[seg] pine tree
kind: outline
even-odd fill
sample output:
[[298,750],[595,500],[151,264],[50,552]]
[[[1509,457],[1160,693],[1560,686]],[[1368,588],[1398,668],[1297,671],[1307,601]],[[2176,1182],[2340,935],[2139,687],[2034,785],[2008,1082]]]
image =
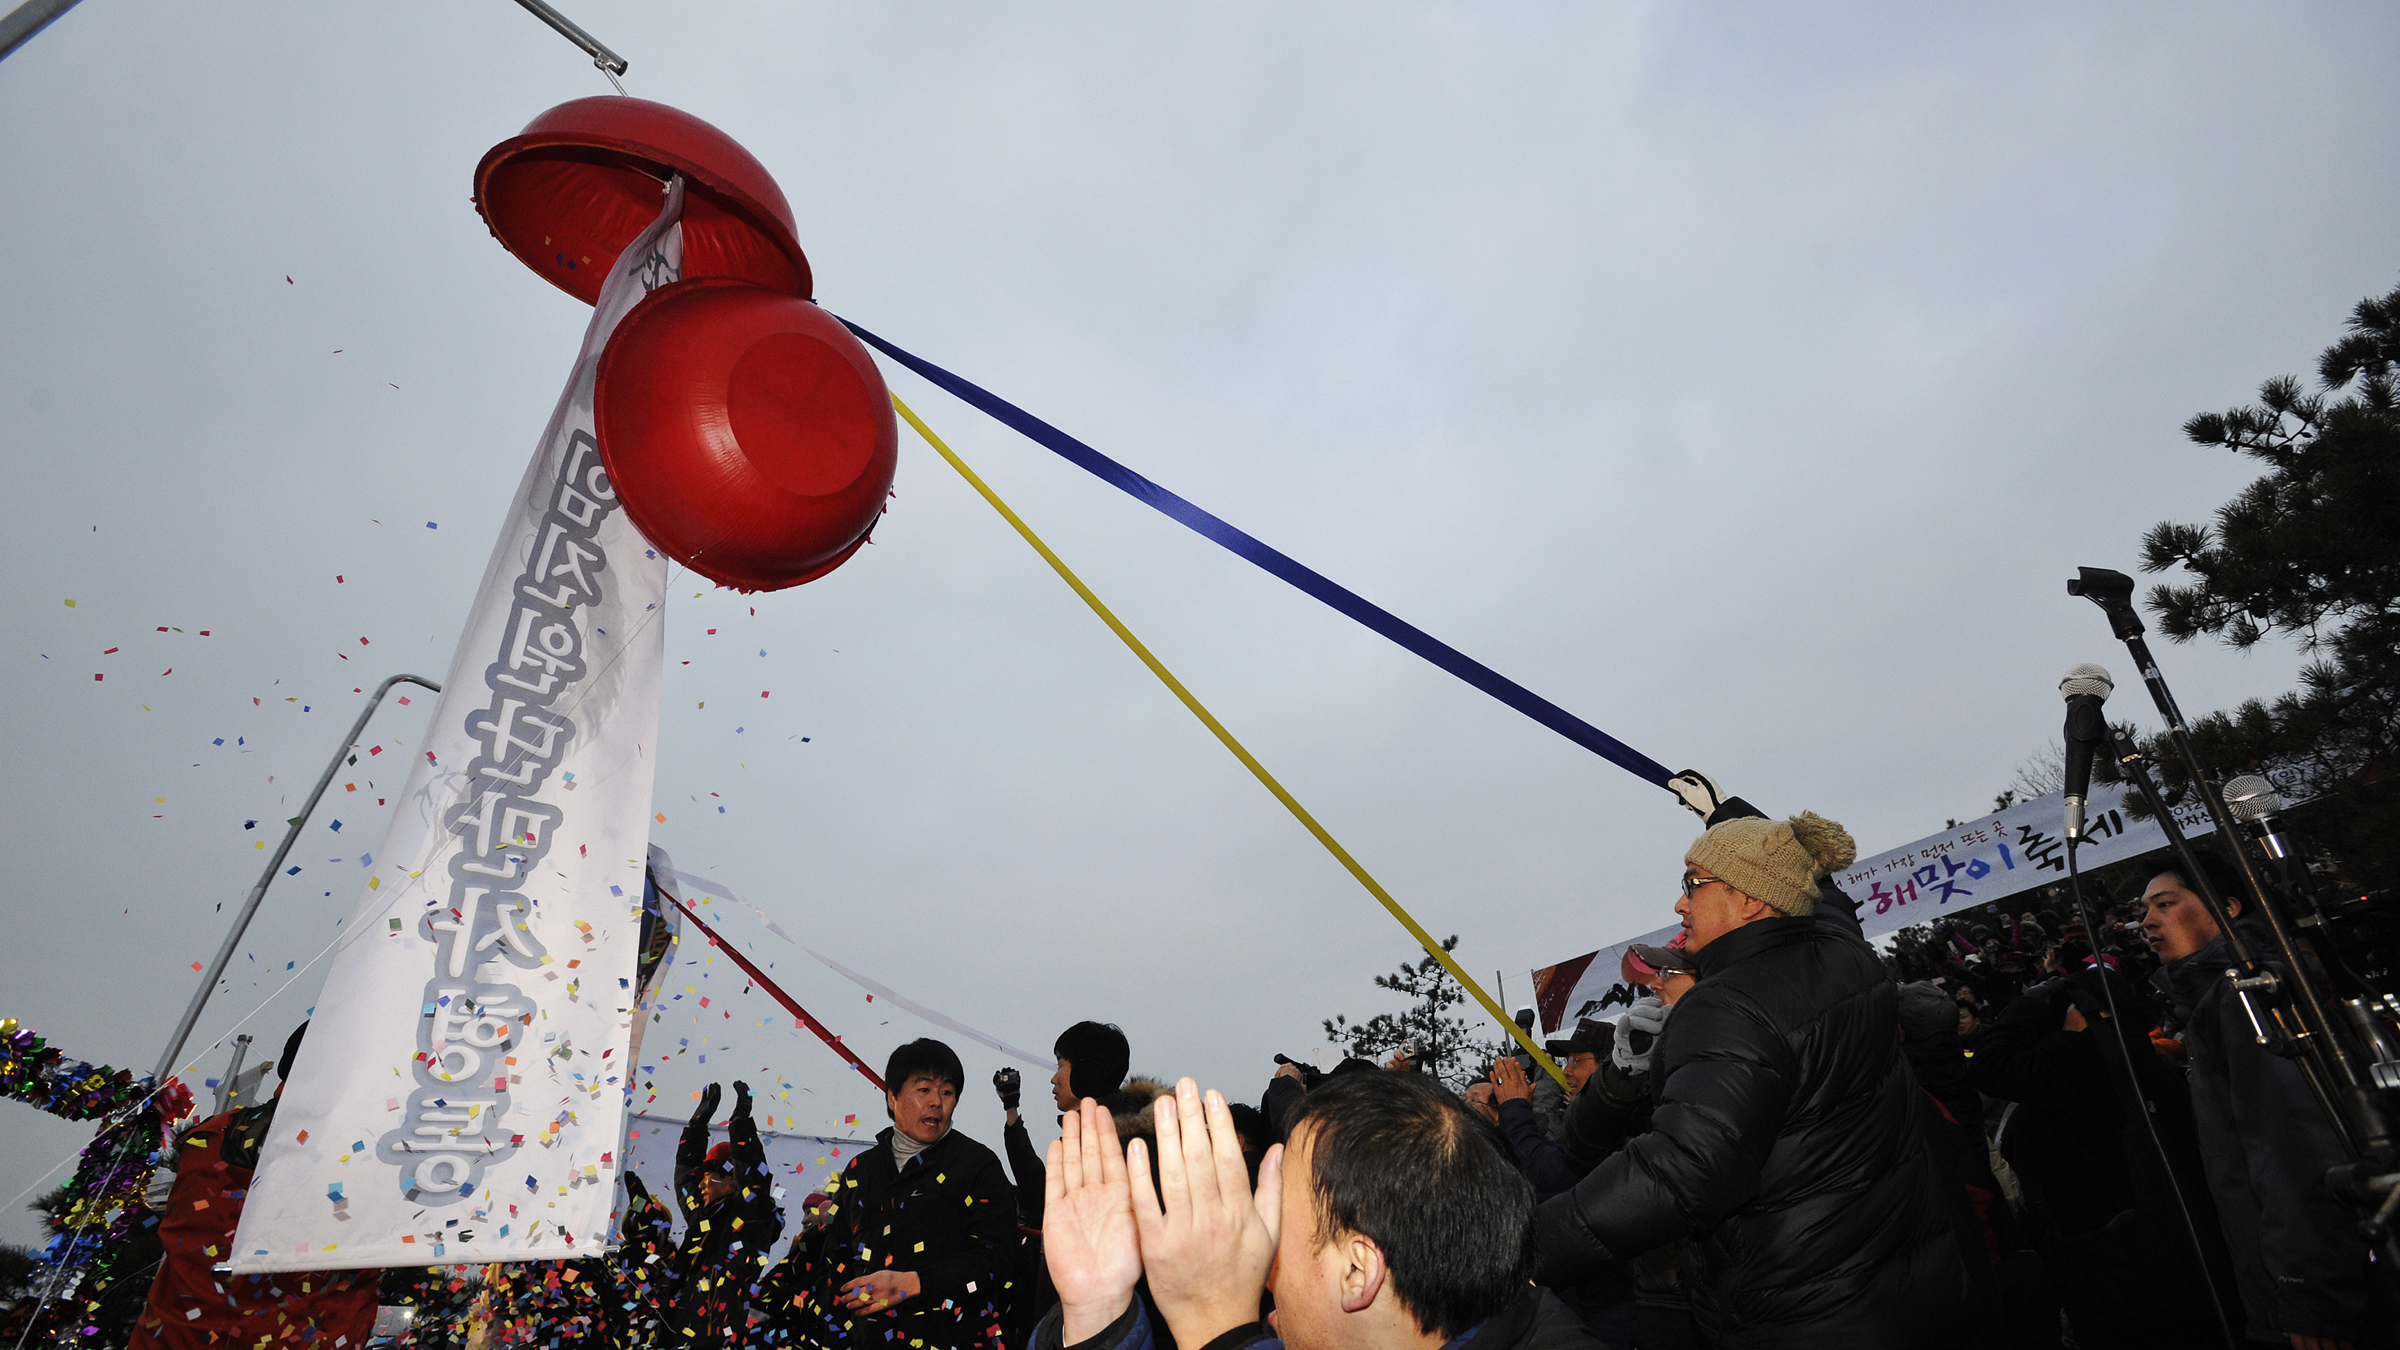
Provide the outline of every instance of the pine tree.
[[[2196,719],[2190,725],[2204,762],[2223,774],[2271,771],[2287,795],[2322,797],[2306,823],[2374,884],[2388,884],[2400,860],[2400,788],[2391,775],[2400,758],[2400,404],[2396,404],[2395,364],[2400,361],[2400,290],[2356,305],[2345,336],[2321,355],[2315,394],[2287,375],[2263,383],[2257,404],[2193,417],[2183,429],[2195,444],[2224,447],[2267,464],[2269,471],[2218,510],[2213,526],[2161,522],[2144,538],[2144,571],[2184,570],[2189,584],[2159,584],[2144,598],[2163,632],[2178,643],[2208,635],[2243,650],[2276,633],[2291,637],[2310,658],[2295,691]],[[2184,774],[2171,754],[2152,754],[2170,784],[2180,785]]]
[[[1405,995],[1416,1002],[1400,1015],[1379,1014],[1355,1024],[1339,1014],[1323,1023],[1326,1036],[1353,1056],[1382,1063],[1391,1052],[1405,1048],[1421,1070],[1462,1091],[1504,1049],[1499,1042],[1474,1039],[1469,1020],[1449,1015],[1447,1010],[1466,1001],[1467,994],[1430,953],[1422,960],[1373,979],[1378,987]],[[1453,952],[1460,938],[1453,934],[1441,943],[1444,953]]]

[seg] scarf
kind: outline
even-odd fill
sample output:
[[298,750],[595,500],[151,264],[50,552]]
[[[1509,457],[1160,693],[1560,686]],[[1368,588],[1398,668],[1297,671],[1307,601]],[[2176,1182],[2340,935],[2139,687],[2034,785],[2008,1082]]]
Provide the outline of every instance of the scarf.
[[[893,1130],[890,1145],[897,1168],[904,1169],[916,1155],[931,1147],[932,1143],[921,1143],[895,1126]],[[941,1142],[938,1137],[933,1143]]]

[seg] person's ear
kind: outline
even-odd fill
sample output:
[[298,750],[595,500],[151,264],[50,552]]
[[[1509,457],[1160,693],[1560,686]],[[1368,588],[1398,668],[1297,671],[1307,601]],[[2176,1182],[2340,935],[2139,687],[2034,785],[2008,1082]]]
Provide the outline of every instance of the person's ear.
[[1341,1281],[1341,1306],[1344,1313],[1361,1313],[1371,1308],[1384,1288],[1388,1273],[1383,1254],[1373,1239],[1351,1233],[1338,1241],[1348,1264]]

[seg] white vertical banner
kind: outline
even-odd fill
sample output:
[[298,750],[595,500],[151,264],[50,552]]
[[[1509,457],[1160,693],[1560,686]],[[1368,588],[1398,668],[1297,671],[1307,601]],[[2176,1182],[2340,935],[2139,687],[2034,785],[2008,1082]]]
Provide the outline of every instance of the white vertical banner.
[[680,278],[682,183],[668,188],[660,217],[613,262],[569,381],[504,521],[412,772],[350,918],[265,1147],[229,1256],[239,1272],[589,1257],[611,1240],[628,1096],[627,1083],[662,675],[666,564],[619,508],[594,436],[595,368],[613,328],[648,292]]

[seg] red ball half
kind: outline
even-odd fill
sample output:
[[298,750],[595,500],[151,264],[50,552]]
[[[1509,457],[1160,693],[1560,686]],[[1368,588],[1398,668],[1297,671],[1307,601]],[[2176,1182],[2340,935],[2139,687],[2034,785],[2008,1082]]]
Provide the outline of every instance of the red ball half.
[[588,304],[595,303],[602,283],[622,248],[658,217],[666,179],[679,172],[687,179],[682,275],[738,278],[805,298],[814,292],[809,265],[797,242],[791,209],[771,176],[744,148],[715,126],[672,107],[631,97],[599,96],[564,103],[539,115],[522,133],[488,150],[476,169],[474,202],[496,238],[537,273]]
[[749,592],[782,589],[822,577],[863,545],[886,502],[896,467],[897,429],[888,392],[867,350],[836,320],[806,300],[745,282],[696,277],[654,291],[621,321],[603,352],[596,384],[596,433],[611,485],[636,525],[663,552],[720,584]]

